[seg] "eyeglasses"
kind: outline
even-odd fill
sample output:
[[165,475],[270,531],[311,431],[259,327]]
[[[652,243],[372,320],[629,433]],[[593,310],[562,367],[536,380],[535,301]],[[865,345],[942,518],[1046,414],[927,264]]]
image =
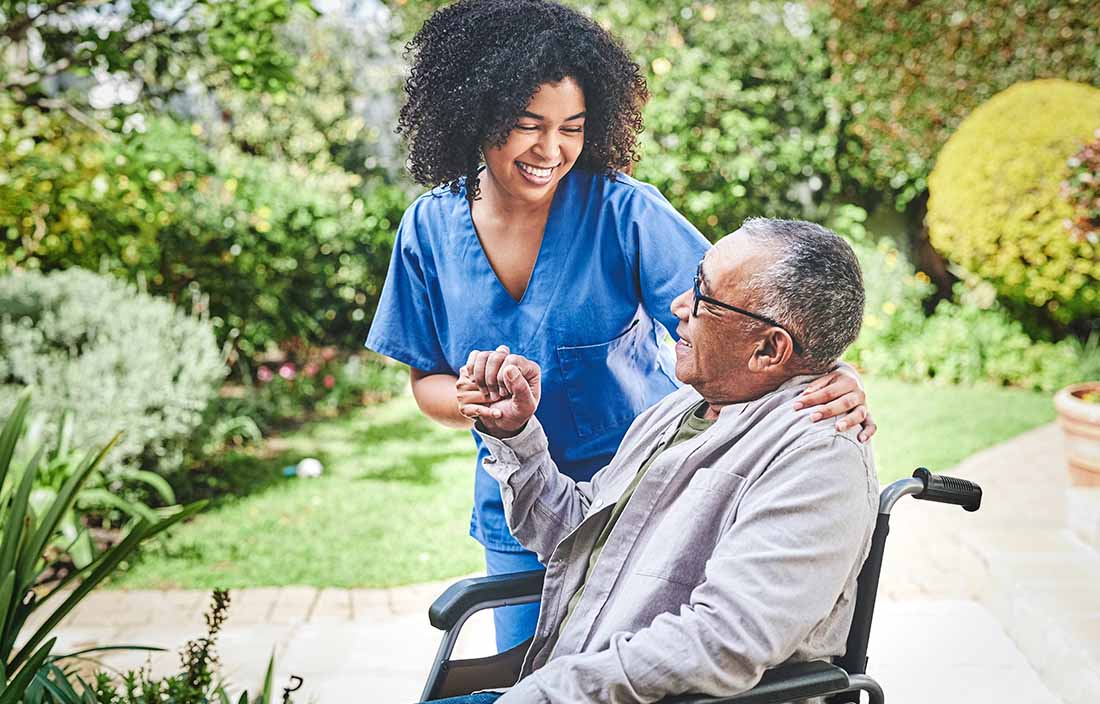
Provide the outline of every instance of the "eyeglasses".
[[802,354],[802,347],[795,336],[784,326],[771,318],[743,309],[701,294],[700,284],[702,279],[702,261],[700,261],[693,283],[694,289],[693,308],[692,317],[698,317],[698,309],[701,301],[708,303],[717,307],[735,312],[784,330],[791,338],[794,350],[798,354]]

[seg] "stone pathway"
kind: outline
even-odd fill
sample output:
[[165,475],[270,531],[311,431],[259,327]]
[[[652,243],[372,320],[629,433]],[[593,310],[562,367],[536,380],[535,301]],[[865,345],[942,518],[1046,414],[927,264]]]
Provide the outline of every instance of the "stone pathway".
[[[1094,495],[1067,492],[1059,429],[1050,424],[978,454],[948,472],[980,482],[986,492],[982,511],[971,515],[955,507],[904,499],[895,507],[871,646],[869,671],[883,683],[891,704],[1016,704],[1093,704],[1100,700],[1100,553],[1069,530],[1066,515],[1098,516]],[[386,590],[350,590],[295,587],[232,591],[232,604],[220,645],[224,673],[234,685],[255,688],[274,649],[280,689],[292,673],[306,678],[298,702],[416,702],[440,637],[425,617],[428,606],[450,581]],[[57,653],[109,642],[166,646],[168,654],[114,653],[102,662],[122,670],[148,664],[156,673],[172,672],[178,665],[178,648],[203,632],[202,614],[209,594],[196,591],[95,592],[60,628]],[[469,621],[456,653],[463,658],[492,652],[492,618],[484,612]]]

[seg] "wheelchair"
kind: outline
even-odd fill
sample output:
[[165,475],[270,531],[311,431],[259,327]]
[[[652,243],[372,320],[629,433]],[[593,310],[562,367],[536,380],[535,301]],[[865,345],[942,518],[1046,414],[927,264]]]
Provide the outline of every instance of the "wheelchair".
[[[880,685],[866,673],[867,650],[891,510],[896,502],[904,496],[961,506],[967,511],[977,511],[981,506],[982,490],[978,485],[965,480],[933,473],[923,467],[917,469],[912,477],[896,481],[881,491],[878,514],[869,552],[858,577],[857,595],[845,654],[831,662],[825,660],[784,664],[767,670],[757,685],[750,690],[728,697],[714,697],[703,695],[676,695],[660,700],[665,704],[779,704],[816,697],[827,697],[828,704],[859,704],[861,692],[867,692],[869,704],[883,704],[885,696]],[[517,681],[530,640],[507,651],[488,657],[460,660],[450,660],[461,627],[472,614],[480,610],[538,601],[541,595],[544,571],[533,571],[461,580],[451,586],[430,606],[429,619],[433,627],[445,631],[420,701],[463,695],[482,689],[510,687]]]

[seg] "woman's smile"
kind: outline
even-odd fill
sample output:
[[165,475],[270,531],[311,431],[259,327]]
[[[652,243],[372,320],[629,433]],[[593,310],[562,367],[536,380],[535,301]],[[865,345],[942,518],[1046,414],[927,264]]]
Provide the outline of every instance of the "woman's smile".
[[515,164],[522,175],[530,182],[535,185],[543,186],[551,182],[554,170],[561,164],[548,167],[539,167],[516,159]]

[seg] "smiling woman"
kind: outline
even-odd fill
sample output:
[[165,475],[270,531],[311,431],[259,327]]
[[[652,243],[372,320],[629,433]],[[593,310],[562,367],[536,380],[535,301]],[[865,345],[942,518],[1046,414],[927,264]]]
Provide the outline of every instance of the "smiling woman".
[[501,146],[484,149],[486,176],[494,180],[496,188],[517,199],[537,202],[572,168],[583,150],[585,115],[585,95],[577,83],[572,77],[566,77],[559,82],[540,85],[528,106],[520,115],[515,127]]
[[[547,434],[550,454],[560,472],[580,482],[588,479],[610,459],[633,417],[675,389],[672,299],[691,287],[696,264],[711,245],[655,189],[622,173],[636,158],[636,140],[647,90],[639,68],[604,29],[580,13],[547,0],[464,0],[437,11],[409,43],[412,62],[398,128],[409,140],[409,170],[420,183],[434,188],[409,206],[398,229],[391,266],[366,345],[411,366],[412,391],[422,412],[444,425],[470,429],[473,421],[460,412],[455,389],[460,374],[478,350],[500,350],[489,358],[483,400],[500,399],[499,366],[511,350],[541,365],[543,390],[537,416]],[[478,453],[470,534],[484,546],[489,574],[539,568],[537,558],[518,544],[507,528],[499,486],[481,467],[488,452],[475,433]],[[538,605],[524,605],[495,611],[498,648],[510,648],[533,634]],[[862,409],[863,395],[855,380],[845,377],[826,389],[826,402],[855,391],[853,406]]]

